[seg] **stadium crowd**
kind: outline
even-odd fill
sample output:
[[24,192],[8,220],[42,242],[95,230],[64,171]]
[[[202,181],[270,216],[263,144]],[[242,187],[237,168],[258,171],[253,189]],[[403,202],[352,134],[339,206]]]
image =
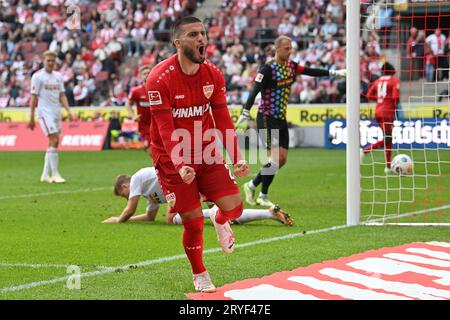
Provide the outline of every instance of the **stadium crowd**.
[[[71,106],[121,106],[125,104],[130,88],[138,83],[137,70],[140,65],[146,64],[152,66],[174,53],[174,48],[170,44],[170,31],[174,21],[180,17],[193,14],[203,1],[188,0],[106,1],[70,0],[6,0],[1,3],[0,19],[0,107],[28,107],[31,75],[41,67],[41,54],[48,49],[56,52],[58,57],[58,67],[64,78],[67,97]],[[293,39],[294,51],[291,58],[299,63],[313,68],[334,69],[345,69],[345,8],[342,0],[248,0],[242,1],[222,0],[220,10],[210,13],[204,20],[209,36],[208,58],[221,69],[226,78],[228,103],[242,105],[246,100],[257,70],[274,56],[273,41],[278,35],[287,35]],[[290,103],[325,103],[342,102],[345,98],[345,81],[328,78],[314,78],[299,75],[292,87]],[[362,81],[369,83],[372,74],[378,75],[384,61],[380,33],[374,30],[366,32],[361,41],[361,69]],[[433,45],[422,54],[420,43],[423,32],[416,31],[408,43],[408,50],[417,66],[429,71],[437,62],[446,63],[436,58]],[[450,42],[445,38],[445,51],[450,46]]]
[[56,51],[58,68],[64,78],[67,97],[71,106],[102,105],[123,105],[130,87],[136,84],[138,80],[133,71],[122,66],[129,63],[131,57],[141,57],[141,61],[152,65],[172,53],[161,45],[168,42],[172,23],[180,17],[193,14],[197,6],[204,1],[188,0],[125,1],[49,0],[4,0],[0,4],[0,107],[28,106],[30,95],[30,80],[33,73],[42,67],[42,53],[47,50]]

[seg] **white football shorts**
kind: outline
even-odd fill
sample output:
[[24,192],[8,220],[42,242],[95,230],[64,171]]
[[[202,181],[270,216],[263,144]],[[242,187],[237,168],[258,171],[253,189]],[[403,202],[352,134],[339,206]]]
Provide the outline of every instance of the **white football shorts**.
[[57,133],[61,135],[61,116],[59,115],[52,115],[54,116],[48,115],[41,115],[38,120],[42,130],[46,136]]

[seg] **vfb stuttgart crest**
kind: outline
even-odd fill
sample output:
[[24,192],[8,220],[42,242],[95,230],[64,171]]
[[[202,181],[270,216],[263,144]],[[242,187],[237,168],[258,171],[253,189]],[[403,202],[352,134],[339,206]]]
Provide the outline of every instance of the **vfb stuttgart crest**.
[[167,194],[166,197],[167,202],[170,207],[174,207],[176,202],[176,197],[175,193],[169,193],[171,194]]
[[214,85],[207,85],[203,86],[203,91],[206,98],[208,99],[212,96],[214,89]]

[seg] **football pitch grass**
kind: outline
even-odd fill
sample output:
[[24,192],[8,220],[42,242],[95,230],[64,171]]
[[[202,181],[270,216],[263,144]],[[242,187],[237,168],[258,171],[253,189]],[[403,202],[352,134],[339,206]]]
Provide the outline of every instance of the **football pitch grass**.
[[[155,222],[115,224],[101,224],[107,217],[119,214],[126,204],[124,199],[113,196],[111,183],[119,173],[132,174],[143,167],[152,165],[150,159],[143,151],[104,151],[100,152],[60,152],[60,170],[68,183],[61,185],[39,183],[43,162],[44,152],[26,152],[0,153],[0,299],[186,299],[185,294],[193,291],[190,267],[181,244],[182,226],[165,224],[165,205],[162,206]],[[375,249],[418,241],[450,241],[450,227],[431,227],[369,226],[345,227],[346,195],[345,150],[291,149],[287,165],[280,170],[270,189],[271,199],[288,212],[295,219],[296,225],[290,228],[273,221],[257,221],[232,227],[238,244],[233,255],[226,255],[219,249],[214,228],[209,220],[205,220],[204,239],[204,260],[214,284],[218,286],[244,279],[253,278]],[[434,221],[448,222],[450,195],[449,169],[448,164],[440,181],[441,187],[417,192],[417,201],[402,208],[402,212],[412,212],[430,208],[439,208],[432,215]],[[69,289],[66,282],[70,274],[66,271],[69,265],[79,266],[81,273],[81,289]],[[414,217],[415,221],[429,221],[426,214]],[[137,214],[145,211],[145,201],[141,199]],[[252,176],[257,173],[260,165],[252,165]],[[237,179],[240,185],[249,179]]]

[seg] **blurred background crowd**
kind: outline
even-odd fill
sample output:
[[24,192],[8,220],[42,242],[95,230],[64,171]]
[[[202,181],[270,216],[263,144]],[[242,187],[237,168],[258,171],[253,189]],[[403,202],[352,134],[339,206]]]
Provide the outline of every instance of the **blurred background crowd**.
[[[31,75],[41,67],[41,54],[47,50],[56,51],[58,68],[64,78],[67,97],[71,106],[123,106],[131,87],[138,84],[137,69],[144,64],[153,66],[176,52],[170,43],[171,29],[175,20],[186,15],[196,14],[208,0],[89,1],[85,0],[5,0],[1,2],[0,19],[0,107],[28,107]],[[345,8],[343,0],[222,0],[219,9],[203,15],[209,38],[208,58],[222,70],[226,78],[228,103],[233,104],[244,104],[247,98],[256,74],[260,67],[274,56],[273,40],[280,35],[292,36],[294,48],[292,59],[300,64],[314,68],[333,69],[345,68]],[[379,16],[377,31],[368,31],[363,34],[361,45],[361,73],[363,81],[369,82],[371,75],[379,75],[383,63],[382,48],[388,46],[389,38],[383,36],[392,26],[393,10],[380,6],[377,12]],[[292,87],[290,103],[339,103],[345,100],[345,80],[298,76]],[[423,66],[424,73],[417,72],[414,77],[427,77],[425,65],[448,64],[448,60],[437,58],[440,50],[448,50],[449,42],[445,35],[437,31],[427,36],[423,30],[411,29],[411,37],[408,41],[408,53],[414,66]]]

